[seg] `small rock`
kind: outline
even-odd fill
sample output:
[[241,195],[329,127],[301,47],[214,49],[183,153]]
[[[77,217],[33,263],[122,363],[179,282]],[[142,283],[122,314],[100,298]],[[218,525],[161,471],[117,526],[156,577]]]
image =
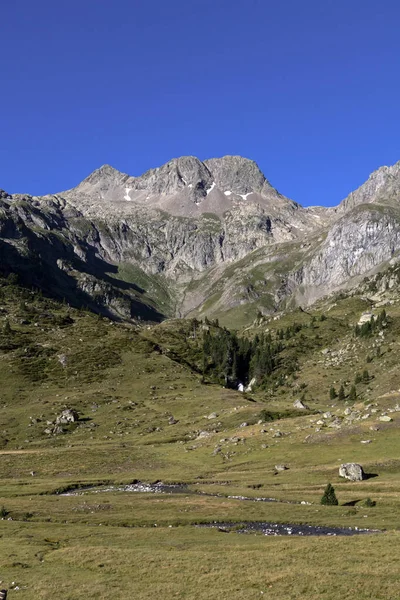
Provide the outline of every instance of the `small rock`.
[[210,414],[210,416],[209,414],[207,418],[211,420],[212,419],[214,419],[218,417],[218,414],[214,412]]
[[275,465],[275,470],[278,471],[283,471],[288,470],[288,467],[286,465],[282,464],[277,464],[279,465]]
[[273,435],[272,437],[275,438],[279,438],[283,436],[282,432],[278,431],[276,431]]
[[241,423],[239,427],[244,428],[242,427],[247,427],[249,424],[246,422],[242,422],[244,423]]
[[179,422],[171,415],[168,420],[168,424],[171,425],[177,424]]
[[393,420],[390,416],[386,415],[384,415],[379,418],[379,420],[382,422],[391,422]]
[[361,443],[364,444],[369,444],[373,441],[371,440],[361,440]]

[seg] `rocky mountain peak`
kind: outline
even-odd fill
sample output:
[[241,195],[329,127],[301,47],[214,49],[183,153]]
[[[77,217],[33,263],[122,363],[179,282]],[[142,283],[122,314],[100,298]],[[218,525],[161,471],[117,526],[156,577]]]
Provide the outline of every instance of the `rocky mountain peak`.
[[158,168],[152,169],[146,172],[142,176],[135,178],[131,178],[132,190],[145,191],[150,194],[165,195],[172,195],[180,192],[186,187],[191,190],[197,191],[201,194],[206,194],[206,190],[212,185],[213,181],[211,173],[204,163],[194,156],[184,156],[179,158],[175,158]]
[[392,201],[400,202],[400,161],[391,166],[382,166],[371,174],[366,182],[353,192],[345,199],[341,203],[338,208],[338,212],[347,212],[352,209],[361,204],[376,203],[389,203]]
[[128,177],[128,175],[122,173],[110,165],[105,164],[91,173],[88,177],[84,179],[80,185],[88,183],[88,184],[95,185],[100,181],[109,180],[114,180],[123,176]]
[[238,194],[247,194],[253,192],[257,192],[261,193],[265,187],[273,189],[268,182],[255,161],[239,156],[228,156],[230,155],[219,158],[214,158],[203,161],[211,172],[218,188],[224,192],[227,191]]

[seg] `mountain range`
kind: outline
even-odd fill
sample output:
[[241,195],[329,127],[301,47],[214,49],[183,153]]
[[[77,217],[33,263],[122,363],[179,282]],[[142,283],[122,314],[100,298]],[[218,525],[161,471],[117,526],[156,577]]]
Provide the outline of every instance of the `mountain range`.
[[138,177],[132,177],[104,164],[73,189],[46,196],[0,193],[0,251],[2,273],[16,273],[22,282],[64,299],[75,306],[83,305],[114,318],[156,321],[173,316],[211,316],[221,318],[228,324],[251,322],[258,313],[274,313],[290,306],[308,306],[320,298],[342,289],[357,288],[365,278],[384,272],[397,262],[400,248],[400,162],[390,167],[382,167],[370,175],[367,181],[334,208],[304,207],[283,195],[272,186],[254,161],[235,155],[201,161],[197,157],[185,156],[171,161]]

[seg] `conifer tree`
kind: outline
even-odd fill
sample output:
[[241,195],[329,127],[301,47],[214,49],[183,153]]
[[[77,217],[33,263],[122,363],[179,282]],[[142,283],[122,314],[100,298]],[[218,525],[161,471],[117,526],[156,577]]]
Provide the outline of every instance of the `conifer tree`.
[[9,319],[7,319],[4,324],[3,329],[3,333],[7,335],[9,335],[12,331],[10,324],[8,320]]
[[352,385],[350,389],[349,397],[349,401],[351,402],[355,402],[357,397],[357,394],[355,385]]
[[355,384],[361,383],[363,380],[363,376],[358,372],[357,371],[355,378]]
[[338,396],[339,401],[343,401],[345,398],[345,392],[344,387],[345,386],[341,385]]
[[329,396],[331,401],[332,400],[333,400],[337,398],[337,394],[335,388],[332,386],[330,389]]
[[364,383],[368,383],[370,379],[369,373],[367,369],[366,368],[363,372],[362,377],[362,382]]
[[336,496],[335,491],[333,487],[329,482],[326,487],[323,495],[320,502],[323,505],[339,505],[338,500]]

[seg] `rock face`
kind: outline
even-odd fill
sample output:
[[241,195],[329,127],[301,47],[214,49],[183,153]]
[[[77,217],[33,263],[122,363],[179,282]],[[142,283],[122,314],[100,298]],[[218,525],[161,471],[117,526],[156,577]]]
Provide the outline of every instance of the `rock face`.
[[351,481],[360,481],[364,479],[365,475],[362,466],[356,463],[345,463],[340,466],[339,471],[339,476],[350,480]]
[[[304,208],[281,194],[269,183],[255,162],[238,156],[228,156],[202,161],[195,157],[188,156],[175,159],[138,177],[132,177],[106,165],[95,171],[75,188],[58,194],[40,197],[0,192],[0,247],[3,269],[18,273],[25,282],[67,299],[71,304],[86,305],[109,316],[155,320],[174,315],[181,316],[196,311],[200,314],[205,303],[210,314],[247,303],[259,303],[275,311],[290,298],[292,302],[306,305],[336,290],[356,285],[366,276],[395,261],[400,247],[400,162],[392,167],[382,167],[335,209],[318,207]],[[386,285],[397,285],[392,277]]]

